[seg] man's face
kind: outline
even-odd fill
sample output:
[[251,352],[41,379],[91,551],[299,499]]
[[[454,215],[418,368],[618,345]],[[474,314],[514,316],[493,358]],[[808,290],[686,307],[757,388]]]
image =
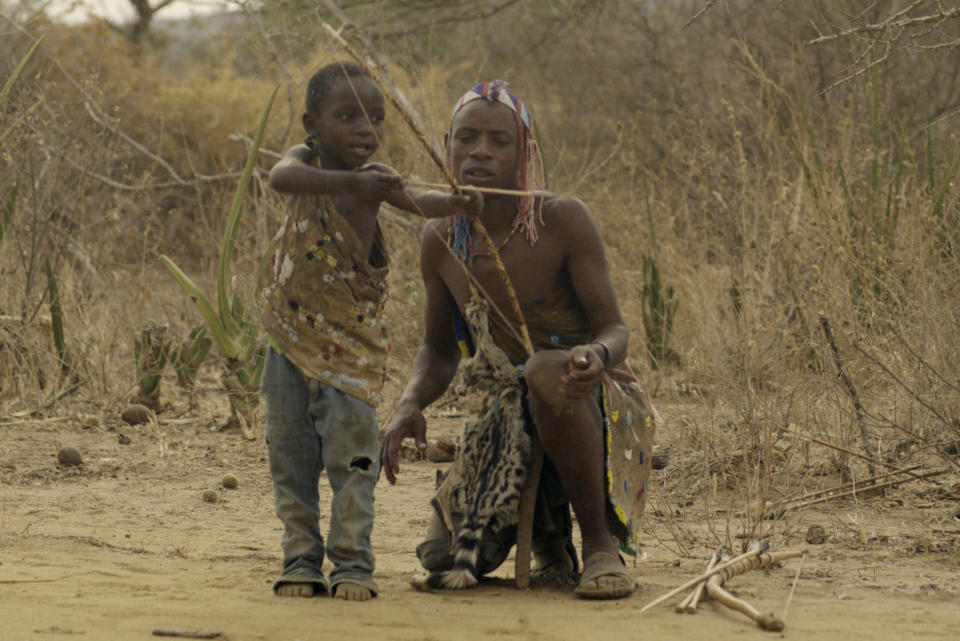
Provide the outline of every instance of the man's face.
[[515,114],[506,105],[481,99],[470,102],[459,111],[454,118],[449,142],[452,172],[461,184],[498,188],[515,189],[517,185],[517,175],[518,141]]
[[369,79],[364,77],[346,77],[335,80],[323,101],[319,113],[305,112],[303,119],[305,129],[309,134],[317,137],[321,147],[321,164],[327,169],[353,169],[363,165],[377,149],[383,137],[385,110],[384,98],[378,87]]

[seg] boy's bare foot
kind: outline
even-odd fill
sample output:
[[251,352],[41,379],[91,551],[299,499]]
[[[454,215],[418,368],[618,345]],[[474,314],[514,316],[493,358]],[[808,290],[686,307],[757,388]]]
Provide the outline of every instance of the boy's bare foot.
[[280,596],[297,597],[312,597],[316,595],[317,591],[315,585],[311,583],[288,583],[279,585],[275,589],[275,593]]
[[336,584],[333,590],[334,598],[352,601],[364,601],[371,600],[374,595],[370,589],[361,585],[347,581],[343,581]]
[[287,597],[312,597],[326,594],[329,590],[325,578],[321,577],[295,576],[283,577],[277,580],[273,588],[276,595]]

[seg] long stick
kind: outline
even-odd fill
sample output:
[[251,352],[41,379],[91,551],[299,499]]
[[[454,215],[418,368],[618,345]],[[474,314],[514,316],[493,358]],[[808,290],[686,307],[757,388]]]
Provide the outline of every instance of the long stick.
[[[902,479],[893,479],[888,481],[854,489],[841,493],[825,496],[802,503],[794,505],[785,506],[780,510],[785,511],[789,509],[799,509],[831,500],[877,489],[881,489],[905,481]],[[951,471],[947,469],[926,473],[927,478],[941,475]]]
[[[408,109],[398,101],[393,92],[385,84],[378,73],[370,68],[363,56],[358,52],[334,29],[324,21],[320,23],[329,34],[361,67],[381,89],[388,100],[401,115],[411,130],[443,174],[444,178],[452,189],[459,194],[460,188],[444,162],[429,142],[422,130],[411,115]],[[514,288],[496,247],[483,224],[477,219],[473,219],[474,226],[484,239],[490,249],[490,254],[494,261],[504,283],[510,301],[519,323],[525,349],[530,356],[534,353],[532,342]]]
[[830,324],[825,315],[821,314],[819,318],[822,328],[833,354],[838,374],[846,390],[852,399],[861,436],[861,443],[863,451],[868,457],[868,468],[871,475],[875,475],[874,458],[869,437],[863,417],[864,410],[857,390],[852,380],[844,369],[840,353],[833,336]]
[[[805,434],[788,429],[784,429],[782,433],[811,441],[829,448],[837,450],[868,461],[873,460],[857,451]],[[899,469],[895,465],[886,463],[881,458],[878,462],[883,466],[889,469]],[[903,472],[917,480],[923,480],[923,476],[914,474],[911,472]]]
[[[509,189],[486,187],[481,187],[470,185],[456,185],[460,191],[471,191],[501,195],[548,197],[555,195],[553,192],[542,190],[533,190],[525,191]],[[445,183],[436,183],[421,181],[408,180],[404,179],[404,184],[410,184],[418,186],[437,188],[447,188],[449,185]]]
[[747,552],[726,562],[720,563],[712,569],[690,580],[678,587],[659,597],[639,610],[640,614],[671,597],[718,573],[724,573],[725,580],[744,573],[749,570],[765,567],[774,563],[802,556],[803,551],[791,551],[765,552],[761,547]]
[[[690,595],[676,607],[675,612],[680,613],[685,612],[689,614],[694,614],[705,587],[705,582],[700,582],[694,588]],[[720,561],[721,549],[718,547],[710,556],[706,569],[708,571],[712,569]]]

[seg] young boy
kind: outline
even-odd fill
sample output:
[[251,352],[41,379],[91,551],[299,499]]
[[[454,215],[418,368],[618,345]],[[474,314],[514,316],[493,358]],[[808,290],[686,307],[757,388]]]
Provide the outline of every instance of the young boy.
[[[261,386],[266,399],[266,433],[277,515],[283,523],[283,573],[273,586],[277,595],[306,597],[328,593],[345,600],[369,600],[377,595],[370,537],[374,519],[373,493],[379,470],[376,409],[384,379],[387,349],[382,311],[386,296],[387,257],[377,215],[382,201],[429,217],[446,215],[452,207],[477,212],[481,197],[406,191],[398,174],[382,164],[365,164],[383,141],[385,106],[381,91],[357,64],[335,62],[319,70],[309,82],[302,121],[308,136],[304,144],[292,147],[270,172],[270,186],[291,196],[271,265],[260,284],[265,303],[262,325],[280,351],[269,349]],[[318,478],[325,468],[334,492],[326,548],[319,530]],[[329,584],[321,569],[325,553],[334,565]]]

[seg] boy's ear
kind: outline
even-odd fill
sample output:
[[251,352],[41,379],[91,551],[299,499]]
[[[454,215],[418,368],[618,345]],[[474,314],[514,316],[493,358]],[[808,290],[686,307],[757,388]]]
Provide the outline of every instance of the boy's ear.
[[310,135],[316,135],[318,127],[317,117],[310,112],[304,112],[302,116],[302,123],[305,131]]
[[447,151],[449,151],[449,147],[450,141],[449,142],[450,135],[449,137],[449,132],[444,133],[444,146]]

